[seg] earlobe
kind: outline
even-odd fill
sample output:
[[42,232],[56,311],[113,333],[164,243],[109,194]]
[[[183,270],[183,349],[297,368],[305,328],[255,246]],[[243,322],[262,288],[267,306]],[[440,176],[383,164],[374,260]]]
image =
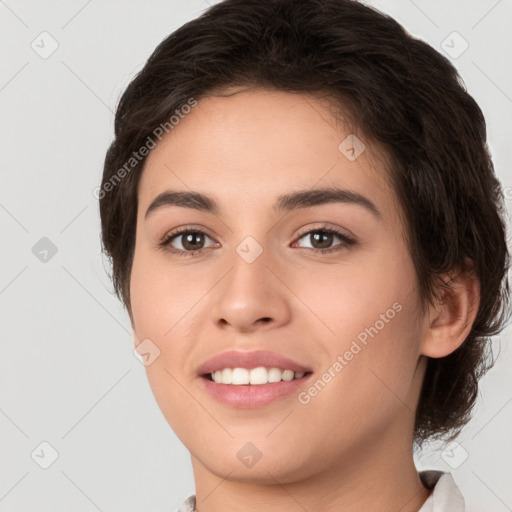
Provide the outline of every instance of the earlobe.
[[464,271],[446,276],[445,281],[448,287],[441,289],[440,298],[436,304],[429,309],[429,314],[427,330],[421,345],[421,354],[434,358],[439,358],[447,356],[461,346],[470,332],[479,309],[480,297],[480,284],[475,272],[473,272],[472,266],[468,265]]

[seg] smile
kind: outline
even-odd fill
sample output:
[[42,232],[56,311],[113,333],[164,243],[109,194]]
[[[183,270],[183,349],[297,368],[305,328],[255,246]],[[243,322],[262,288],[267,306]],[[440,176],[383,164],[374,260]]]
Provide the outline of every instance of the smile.
[[225,368],[211,373],[210,377],[212,381],[219,384],[234,385],[262,385],[270,383],[277,383],[283,381],[290,381],[302,378],[305,372],[295,372],[289,369],[282,370],[275,367],[268,368],[261,366],[250,369],[238,367],[236,368]]
[[278,400],[293,397],[298,394],[312,374],[313,369],[290,358],[272,351],[264,350],[254,350],[248,351],[230,350],[217,354],[203,362],[197,369],[197,373],[202,390],[217,402],[232,408],[260,408]]

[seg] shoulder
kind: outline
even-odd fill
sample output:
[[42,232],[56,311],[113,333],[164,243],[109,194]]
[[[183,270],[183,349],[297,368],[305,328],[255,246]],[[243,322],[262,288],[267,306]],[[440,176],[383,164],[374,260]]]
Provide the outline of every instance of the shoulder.
[[181,506],[176,512],[196,512],[195,505],[195,495],[191,495],[185,500]]

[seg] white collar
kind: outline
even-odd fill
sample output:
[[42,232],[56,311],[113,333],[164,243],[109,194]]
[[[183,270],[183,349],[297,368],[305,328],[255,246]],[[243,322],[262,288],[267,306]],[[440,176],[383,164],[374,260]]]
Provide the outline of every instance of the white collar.
[[[435,470],[419,471],[419,475],[423,485],[430,489],[434,489],[419,511],[418,512],[465,512],[465,504],[464,499],[451,474]],[[190,495],[182,505],[177,512],[196,512],[195,505],[195,495]]]
[[428,489],[435,488],[418,512],[465,512],[465,501],[458,487],[455,482],[451,473],[447,473],[435,470],[426,470],[419,473],[421,481]]

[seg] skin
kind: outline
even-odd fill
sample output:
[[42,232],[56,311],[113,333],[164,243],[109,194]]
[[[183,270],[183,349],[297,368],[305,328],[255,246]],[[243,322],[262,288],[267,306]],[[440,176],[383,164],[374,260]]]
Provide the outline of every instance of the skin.
[[[415,410],[428,357],[443,357],[457,348],[468,334],[478,307],[478,283],[466,276],[454,276],[453,291],[422,313],[416,273],[404,239],[404,229],[393,190],[386,184],[385,153],[356,129],[335,121],[326,101],[316,96],[255,89],[242,91],[227,97],[214,96],[201,99],[196,107],[149,153],[140,184],[135,250],[130,285],[135,346],[148,337],[162,351],[146,369],[153,393],[167,421],[191,453],[199,512],[215,512],[227,510],[289,511],[320,510],[417,512],[430,493],[421,484],[413,460],[412,445]],[[351,361],[306,405],[299,403],[296,393],[257,409],[236,409],[219,403],[204,391],[196,371],[199,365],[214,355],[229,349],[274,351],[312,368],[313,374],[305,390],[342,356],[361,332],[374,324],[397,302],[403,307]],[[280,194],[332,185],[363,194],[379,208],[380,218],[358,204],[332,203],[276,214],[271,207]],[[146,210],[157,195],[168,189],[202,192],[216,198],[222,210],[218,215],[170,205],[156,209],[145,219]],[[188,225],[207,234],[197,247],[204,247],[199,254],[183,257],[161,248],[158,243],[175,228]],[[325,223],[357,239],[350,248],[334,235],[328,247],[341,249],[324,255],[308,233]],[[352,162],[337,147],[352,132],[367,144],[364,152]],[[235,249],[249,235],[264,249],[261,255],[249,265]],[[249,441],[262,453],[262,458],[250,469],[241,463],[236,453]],[[172,241],[174,250],[191,250],[182,235]]]

